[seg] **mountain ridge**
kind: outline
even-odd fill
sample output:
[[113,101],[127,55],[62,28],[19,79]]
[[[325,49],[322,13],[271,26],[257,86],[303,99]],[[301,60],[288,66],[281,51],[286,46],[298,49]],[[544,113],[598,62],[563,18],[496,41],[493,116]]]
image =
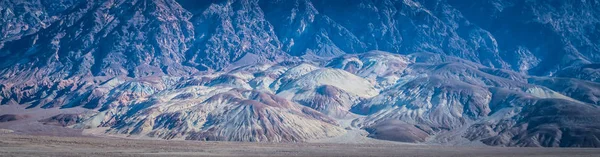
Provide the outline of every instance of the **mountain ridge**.
[[189,0],[97,0],[49,2],[45,0],[13,1],[0,2],[0,61],[0,105],[24,105],[28,108],[85,108],[92,111],[74,115],[59,115],[43,122],[51,123],[57,120],[75,120],[67,127],[82,128],[109,127],[104,133],[170,139],[288,142],[300,142],[364,131],[372,138],[405,142],[440,143],[479,143],[498,146],[599,147],[596,116],[600,86],[596,65],[599,60],[598,17],[600,1],[541,1],[487,0],[470,3],[454,0],[392,0],[324,1],[302,0],[265,1],[253,0],[215,0],[198,2]]

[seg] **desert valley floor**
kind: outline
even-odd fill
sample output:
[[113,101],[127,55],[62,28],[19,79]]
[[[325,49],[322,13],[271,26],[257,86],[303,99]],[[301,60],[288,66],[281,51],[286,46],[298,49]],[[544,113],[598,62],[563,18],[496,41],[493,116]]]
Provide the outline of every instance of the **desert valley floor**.
[[600,149],[566,148],[522,148],[488,147],[442,146],[397,144],[344,144],[322,143],[252,143],[218,142],[179,141],[151,140],[113,139],[106,138],[86,137],[35,136],[27,135],[1,134],[0,139],[0,156],[596,156],[600,155]]
[[[214,142],[170,140],[134,139],[119,137],[94,136],[94,130],[79,130],[50,125],[44,125],[37,121],[48,117],[59,112],[81,112],[77,110],[39,109],[33,109],[26,112],[18,111],[27,115],[25,118],[7,122],[0,122],[0,156],[129,156],[600,156],[600,149],[588,148],[516,148],[481,146],[452,146],[417,144],[402,143],[377,140],[366,138],[354,143],[348,143],[338,138],[308,143],[255,143],[233,142]],[[0,115],[17,111],[23,108],[11,106],[0,106]]]

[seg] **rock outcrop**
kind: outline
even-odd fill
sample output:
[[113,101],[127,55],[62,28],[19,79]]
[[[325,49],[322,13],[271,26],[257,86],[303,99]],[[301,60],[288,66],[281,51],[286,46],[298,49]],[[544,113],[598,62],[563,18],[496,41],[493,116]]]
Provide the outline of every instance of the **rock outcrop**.
[[[372,138],[408,142],[439,143],[481,143],[501,146],[600,147],[597,136],[600,89],[598,67],[600,60],[599,26],[600,4],[599,0],[563,1],[485,0],[474,2],[455,0],[355,0],[351,1],[283,0],[278,1],[258,0],[57,0],[0,1],[0,105],[25,105],[29,108],[86,108],[96,111],[83,114],[63,114],[41,121],[48,124],[80,128],[108,127],[105,133],[168,139],[289,142],[299,142],[343,135],[350,130],[366,130]],[[0,119],[12,119],[18,117],[7,115]]]

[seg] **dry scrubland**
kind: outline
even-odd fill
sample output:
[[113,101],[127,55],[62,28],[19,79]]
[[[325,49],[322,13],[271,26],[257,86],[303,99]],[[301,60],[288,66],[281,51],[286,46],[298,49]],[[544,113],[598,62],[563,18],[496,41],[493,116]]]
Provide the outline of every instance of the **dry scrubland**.
[[154,140],[141,140],[91,137],[69,137],[21,135],[10,133],[8,134],[0,134],[0,156],[125,156],[600,156],[600,149],[560,148],[513,148],[491,147],[465,147],[393,144],[344,144],[290,143],[252,143],[218,142],[178,141]]

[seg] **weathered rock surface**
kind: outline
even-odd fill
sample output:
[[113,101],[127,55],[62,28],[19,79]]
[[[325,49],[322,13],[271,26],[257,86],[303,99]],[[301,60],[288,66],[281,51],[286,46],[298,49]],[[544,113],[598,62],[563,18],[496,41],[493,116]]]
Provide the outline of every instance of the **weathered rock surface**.
[[[98,111],[82,114],[62,114],[43,120],[44,123],[79,128],[109,127],[105,133],[171,139],[292,142],[338,136],[354,129],[365,129],[372,138],[408,142],[441,143],[480,143],[505,146],[547,146],[598,147],[599,79],[600,45],[599,30],[600,0],[554,1],[485,0],[474,2],[455,0],[362,0],[349,1],[285,0],[277,1],[255,0],[224,0],[204,1],[182,0],[57,0],[6,0],[0,2],[0,105],[25,105],[29,108],[74,108],[81,107]],[[16,112],[1,119],[17,119]]]

